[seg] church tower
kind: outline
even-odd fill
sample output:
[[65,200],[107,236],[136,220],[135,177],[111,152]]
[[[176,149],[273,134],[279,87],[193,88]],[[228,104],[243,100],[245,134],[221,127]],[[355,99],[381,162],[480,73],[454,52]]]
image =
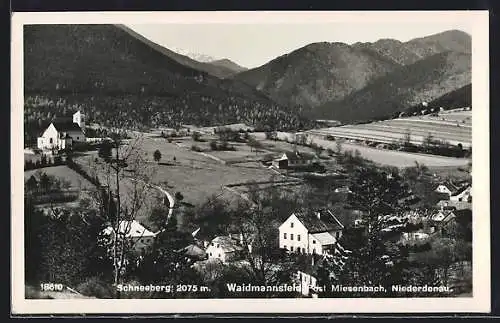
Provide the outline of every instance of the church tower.
[[82,131],[83,132],[85,133],[85,115],[79,111],[77,111],[77,112],[73,114],[73,122],[78,124]]

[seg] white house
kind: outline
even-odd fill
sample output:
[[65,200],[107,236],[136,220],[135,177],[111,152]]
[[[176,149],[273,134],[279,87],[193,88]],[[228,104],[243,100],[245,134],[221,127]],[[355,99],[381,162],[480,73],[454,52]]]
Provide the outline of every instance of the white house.
[[305,271],[302,271],[298,270],[296,276],[297,274],[297,281],[298,280],[301,287],[301,294],[304,296],[310,296],[314,298],[318,297],[317,292],[317,278],[311,273],[309,273]]
[[228,236],[218,236],[212,240],[205,251],[208,256],[208,259],[212,259],[215,258],[220,260],[224,263],[234,260],[238,259],[243,249],[241,245],[239,240]]
[[273,161],[273,166],[282,169],[297,167],[302,167],[311,165],[317,162],[319,162],[319,158],[315,155],[303,153],[295,152],[285,152],[278,158]]
[[293,213],[289,217],[279,228],[279,247],[290,251],[311,254],[328,254],[333,252],[337,240],[341,237],[344,226],[335,216],[330,210],[322,210],[309,214],[299,211]]
[[37,140],[37,148],[44,150],[51,150],[55,149],[60,150],[72,147],[74,143],[83,143],[86,141],[84,132],[85,130],[85,115],[78,111],[73,116],[72,120],[67,118],[59,118],[52,122]]
[[444,184],[440,184],[435,190],[436,192],[441,193],[447,194],[451,196],[451,195],[455,189],[456,188],[452,187],[449,183],[448,185]]
[[467,202],[469,199],[469,197],[472,197],[471,188],[470,184],[469,186],[465,186],[461,188],[453,194],[450,197],[450,201],[457,202]]
[[[132,244],[133,247],[136,252],[140,253],[145,251],[153,244],[156,234],[147,229],[143,226],[136,220],[129,221],[121,221],[118,231],[118,235],[120,238],[129,240]],[[109,225],[103,232],[113,238],[116,229]]]
[[417,232],[404,232],[401,237],[401,239],[400,241],[404,244],[409,244],[422,241],[427,239],[429,238],[429,234],[428,233],[416,231]]
[[443,223],[447,222],[452,219],[455,218],[454,210],[451,209],[441,208],[438,212],[431,216],[431,220],[438,223]]

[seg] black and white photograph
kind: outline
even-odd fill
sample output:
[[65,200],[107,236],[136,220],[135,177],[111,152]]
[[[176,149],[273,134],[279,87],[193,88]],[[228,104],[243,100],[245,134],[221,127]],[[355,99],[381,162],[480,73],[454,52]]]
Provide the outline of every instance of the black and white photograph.
[[253,12],[19,13],[14,14],[12,28],[12,227],[13,305],[20,313],[127,312],[334,312],[489,311],[490,284],[489,191],[488,13],[483,11],[391,12]]

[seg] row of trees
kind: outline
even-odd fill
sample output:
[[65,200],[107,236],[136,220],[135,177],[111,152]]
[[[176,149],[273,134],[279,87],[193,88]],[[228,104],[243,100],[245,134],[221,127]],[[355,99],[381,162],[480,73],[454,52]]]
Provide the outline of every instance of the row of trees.
[[456,145],[452,145],[445,141],[437,139],[430,133],[425,137],[421,145],[417,145],[412,142],[411,136],[411,132],[408,131],[404,136],[399,145],[393,143],[393,146],[401,147],[404,151],[415,152],[438,155],[446,156],[451,157],[466,158],[470,158],[472,155],[472,148],[464,149],[463,145],[460,142]]
[[[63,104],[51,107],[52,114],[63,116],[64,109],[77,103],[85,109],[87,116],[100,125],[109,128],[124,128],[138,130],[144,130],[161,126],[176,128],[183,124],[193,124],[199,126],[209,126],[236,123],[243,123],[250,124],[261,130],[270,129],[288,130],[314,127],[314,122],[304,117],[302,111],[297,111],[292,108],[286,108],[258,101],[253,102],[237,97],[212,97],[184,92],[184,97],[120,95],[116,96],[101,95],[89,96],[81,96],[73,95],[52,97],[53,101],[64,97]],[[47,106],[42,105],[30,106],[28,94],[25,104],[31,114],[25,116],[25,137],[28,142],[33,143],[39,133],[50,123],[51,119],[45,119],[46,115],[37,115],[37,111],[47,111]]]

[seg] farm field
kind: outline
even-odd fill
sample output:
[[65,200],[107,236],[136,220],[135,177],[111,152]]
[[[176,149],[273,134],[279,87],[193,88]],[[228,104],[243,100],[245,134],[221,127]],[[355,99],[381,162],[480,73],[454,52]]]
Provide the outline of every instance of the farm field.
[[[274,178],[278,179],[283,177],[274,171],[254,162],[230,165],[222,163],[196,152],[190,150],[192,142],[191,138],[183,138],[169,143],[166,139],[144,136],[141,141],[140,148],[144,153],[148,162],[154,173],[151,183],[160,186],[174,196],[179,191],[183,196],[183,202],[195,205],[203,203],[210,197],[215,196],[226,199],[239,199],[238,194],[224,188],[225,185],[253,181],[268,181]],[[162,198],[162,194],[156,188],[151,188],[144,204],[152,207],[157,204],[158,199]],[[90,170],[95,154],[79,156],[76,160],[84,167]],[[137,219],[147,226],[151,226],[146,216],[151,212],[150,207],[143,207]],[[133,181],[125,179],[121,188],[125,196],[132,191]],[[153,160],[153,152],[158,149],[163,154],[159,164]],[[242,149],[241,154],[246,155],[247,151]]]
[[463,111],[451,110],[442,112],[437,116],[428,115],[394,119],[364,124],[325,128],[310,131],[311,134],[324,136],[329,135],[346,139],[363,140],[385,143],[389,143],[403,139],[406,134],[410,133],[411,142],[415,144],[421,144],[426,136],[430,134],[436,139],[446,141],[454,145],[462,144],[465,149],[472,146],[472,127],[471,123],[472,111]]
[[94,185],[73,170],[66,166],[54,166],[50,167],[47,167],[39,169],[32,170],[28,170],[24,172],[24,180],[26,181],[33,175],[39,172],[43,172],[49,175],[54,176],[59,179],[63,179],[69,181],[74,189],[89,190],[95,188]]
[[[362,145],[343,142],[342,145],[342,151],[352,150],[353,151],[358,150],[363,158],[369,159],[378,164],[399,167],[410,167],[415,165],[415,162],[422,163],[429,167],[434,166],[450,166],[457,167],[466,166],[470,160],[463,158],[457,158],[440,156],[423,154],[405,152],[392,150],[378,149]],[[331,149],[336,150],[336,142],[323,139],[323,136],[313,136],[313,142],[327,149]],[[288,138],[288,140],[293,140],[295,134],[279,132],[280,139]]]

